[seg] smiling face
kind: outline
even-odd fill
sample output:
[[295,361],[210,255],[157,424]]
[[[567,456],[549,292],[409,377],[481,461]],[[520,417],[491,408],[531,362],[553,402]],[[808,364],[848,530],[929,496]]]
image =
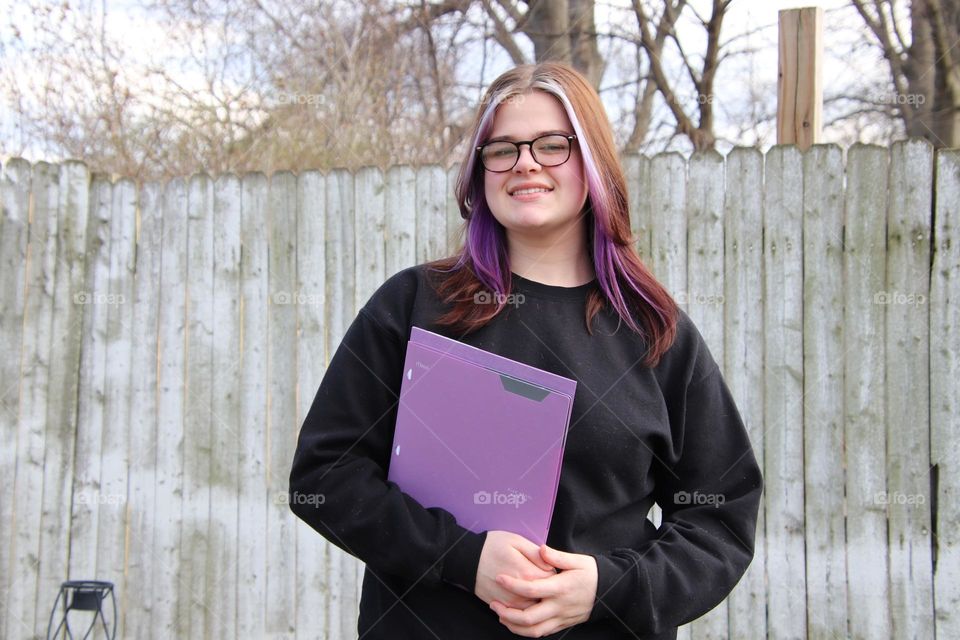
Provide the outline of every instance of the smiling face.
[[[574,141],[569,160],[560,166],[543,167],[532,158],[529,145],[522,145],[519,159],[512,170],[501,173],[484,171],[484,185],[486,201],[493,215],[507,231],[508,239],[512,236],[533,236],[544,239],[554,236],[569,236],[570,225],[577,225],[579,229],[587,193],[582,157],[578,145],[578,141]],[[558,99],[542,91],[530,91],[507,100],[498,107],[490,135],[486,142],[501,139],[516,141],[531,140],[546,133],[574,134],[572,125]]]

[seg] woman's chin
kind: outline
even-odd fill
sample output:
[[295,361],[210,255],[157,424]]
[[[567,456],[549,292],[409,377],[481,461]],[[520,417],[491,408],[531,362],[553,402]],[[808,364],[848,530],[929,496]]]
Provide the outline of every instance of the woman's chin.
[[549,227],[555,222],[555,217],[546,211],[533,209],[515,211],[511,211],[501,222],[505,228],[514,230],[535,229],[541,229]]

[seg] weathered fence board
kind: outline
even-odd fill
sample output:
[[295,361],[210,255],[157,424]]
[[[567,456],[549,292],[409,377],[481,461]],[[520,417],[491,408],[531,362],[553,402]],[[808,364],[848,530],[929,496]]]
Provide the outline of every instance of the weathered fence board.
[[856,638],[891,638],[889,608],[887,523],[885,506],[880,498],[886,490],[885,382],[884,307],[874,298],[885,290],[885,248],[886,240],[885,205],[889,168],[889,151],[885,148],[859,145],[849,150],[847,173],[848,188],[845,201],[844,280],[847,293],[844,297],[844,436],[846,460],[847,600],[850,636]]
[[807,631],[810,638],[833,638],[836,630],[846,626],[846,568],[844,551],[843,474],[843,286],[842,277],[843,205],[842,189],[843,169],[840,148],[815,144],[804,156],[803,205],[803,366],[804,378],[802,407],[804,418],[805,498],[806,522],[818,524],[806,527]]
[[773,148],[766,156],[763,226],[764,230],[764,402],[763,411],[765,431],[763,456],[765,491],[766,546],[765,553],[766,570],[767,636],[776,639],[796,639],[806,637],[806,592],[804,555],[803,360],[803,279],[802,224],[803,182],[796,177],[802,175],[802,156],[794,146]]
[[[98,495],[100,504],[97,537],[97,574],[122,575],[126,567],[128,498],[128,475],[130,466],[129,429],[131,410],[130,395],[132,345],[134,338],[133,307],[136,206],[137,189],[131,180],[122,180],[113,184],[110,227],[110,267],[106,305],[107,316],[106,359],[104,422],[102,428],[101,473]],[[123,612],[134,599],[134,592],[117,593],[118,606]]]
[[11,582],[9,616],[16,625],[34,629],[43,615],[36,610],[32,595],[37,591],[41,563],[40,528],[47,427],[47,406],[51,394],[56,394],[56,390],[49,387],[51,352],[51,340],[57,228],[57,202],[59,198],[59,166],[44,163],[34,165],[30,183],[32,195],[31,228],[27,250],[24,321],[21,356],[19,417],[16,438],[17,448],[16,471],[13,487],[15,506],[11,523],[14,537],[12,557],[15,581]]
[[890,602],[893,636],[899,638],[934,638],[931,536],[929,385],[929,305],[930,248],[933,171],[932,147],[922,140],[893,144],[891,155],[890,182],[891,195],[887,209],[887,246],[886,345],[887,490],[885,500],[887,511],[890,552]]
[[417,206],[416,217],[416,262],[420,263],[439,258],[445,253],[447,241],[447,221],[446,208],[448,203],[447,190],[447,176],[445,170],[438,166],[424,166],[417,169],[416,184],[416,202]]
[[[0,543],[0,637],[41,638],[61,580],[111,579],[116,585],[122,637],[352,638],[364,566],[292,516],[285,491],[296,435],[329,361],[357,312],[387,277],[410,265],[450,254],[463,238],[453,190],[457,168],[421,167],[209,177],[142,185],[90,175],[82,164],[35,165],[13,158],[2,167],[0,233],[0,348],[0,438],[0,485]],[[733,151],[730,155],[624,157],[636,249],[695,322],[722,368],[764,469],[766,488],[752,566],[728,599],[706,616],[680,629],[680,638],[949,637],[960,634],[960,546],[959,398],[960,155],[913,140],[887,148],[856,145],[846,157],[834,146]]]
[[[19,424],[19,401],[21,361],[22,357],[25,286],[24,273],[26,262],[29,227],[30,165],[21,159],[14,159],[5,164],[0,182],[0,255],[2,285],[0,292],[0,344],[3,356],[0,360],[0,436],[5,443],[16,443]],[[32,631],[31,625],[22,619],[22,607],[16,589],[26,589],[25,582],[31,579],[32,571],[22,573],[15,565],[16,551],[13,527],[16,498],[15,484],[18,448],[10,445],[0,448],[0,486],[15,489],[0,492],[0,531],[4,532],[0,544],[0,567],[11,567],[0,575],[0,609],[5,613],[0,629],[7,638]]]
[[188,218],[188,187],[185,180],[177,179],[166,185],[161,198],[162,220],[162,235],[143,239],[153,245],[152,250],[161,253],[160,277],[157,286],[159,294],[157,362],[157,428],[154,550],[155,557],[154,598],[151,605],[154,638],[177,637],[179,621],[187,615],[185,608],[188,597],[181,588],[181,527],[183,519],[184,443],[184,422],[187,392],[183,380],[186,363],[186,327],[187,309],[183,281],[187,266]]
[[934,534],[935,563],[934,586],[936,631],[939,637],[960,637],[960,496],[960,400],[960,232],[960,150],[946,151],[940,150],[936,161],[937,183],[933,238],[935,243],[930,295],[930,359],[931,462],[935,470],[935,492],[930,496],[937,506]]
[[383,282],[387,276],[384,267],[386,261],[385,250],[385,199],[385,185],[382,174],[379,169],[368,167],[359,170],[355,177],[355,201],[362,204],[357,210],[357,226],[358,232],[355,238],[356,272],[356,295],[355,304],[358,309],[363,305]]
[[213,216],[215,233],[213,245],[213,285],[211,295],[213,320],[212,333],[212,373],[209,427],[211,431],[210,474],[210,513],[207,536],[211,547],[206,564],[208,590],[212,597],[208,620],[210,637],[236,637],[237,575],[238,553],[236,531],[239,508],[239,465],[240,448],[239,431],[242,418],[238,393],[241,381],[241,327],[240,304],[241,219],[242,201],[240,179],[229,175],[216,180],[213,193]]
[[415,249],[417,212],[416,201],[416,174],[413,168],[406,166],[396,166],[389,169],[386,176],[386,194],[385,211],[389,213],[385,217],[385,273],[391,275],[414,263],[416,259]]
[[[241,187],[241,241],[243,256],[240,267],[241,298],[240,397],[240,419],[238,431],[240,450],[239,498],[237,580],[237,637],[266,637],[265,617],[268,588],[266,570],[270,551],[266,544],[267,534],[268,502],[276,499],[276,495],[269,495],[266,479],[267,470],[268,324],[268,312],[271,302],[267,276],[269,236],[267,200],[267,179],[261,174],[250,174],[243,177]],[[323,219],[316,222],[323,226]]]
[[[711,353],[721,366],[723,362],[724,310],[723,306],[725,270],[723,245],[715,240],[723,237],[724,213],[724,176],[722,155],[714,152],[690,158],[686,191],[686,220],[688,249],[685,290],[677,292],[677,299],[684,307],[708,344],[715,345]],[[691,636],[697,638],[724,638],[727,634],[727,603],[723,602],[709,613],[690,625]]]
[[937,155],[937,186],[933,236],[936,242],[930,286],[930,336],[935,341],[930,343],[930,461],[934,471],[934,492],[930,497],[936,506],[934,525],[934,548],[936,552],[934,568],[934,587],[937,636],[943,638],[960,638],[960,558],[960,440],[957,436],[960,431],[960,232],[960,150],[940,151]]
[[112,201],[112,184],[106,179],[99,176],[93,179],[91,186],[91,214],[88,226],[87,246],[86,287],[82,294],[84,307],[83,328],[81,335],[81,374],[78,396],[78,429],[76,438],[74,486],[70,532],[69,576],[94,576],[98,575],[97,540],[97,526],[101,504],[100,484],[103,455],[103,431],[106,391],[108,306],[110,302],[109,288],[111,240],[110,226]]
[[128,568],[123,582],[116,587],[126,593],[134,593],[122,615],[120,625],[128,637],[149,640],[154,636],[154,623],[161,613],[153,608],[160,592],[157,577],[164,574],[156,552],[156,533],[164,524],[158,516],[156,501],[166,499],[166,494],[158,489],[158,382],[158,341],[162,236],[163,232],[163,190],[160,184],[144,184],[139,195],[139,225],[135,267],[136,277],[132,302],[134,335],[130,384],[131,404],[129,447],[130,455],[129,484],[127,500],[129,507],[128,532],[129,555]]
[[[759,151],[752,149],[736,149],[727,158],[724,212],[724,323],[722,364],[724,377],[735,400],[749,434],[756,458],[762,469],[765,438],[763,410],[763,326],[762,235],[756,232],[762,228],[762,210],[763,158]],[[718,637],[756,637],[760,628],[765,628],[765,556],[759,552],[729,600],[730,628],[717,630]],[[763,549],[765,545],[765,512],[761,505],[754,548]]]
[[[289,486],[289,471],[298,425],[293,422],[296,412],[295,385],[296,341],[289,338],[296,335],[296,305],[290,303],[290,293],[296,289],[296,230],[297,208],[296,177],[288,171],[271,176],[268,193],[269,223],[268,277],[270,296],[268,308],[267,367],[268,376],[266,481],[269,496],[281,496]],[[265,598],[266,610],[266,630],[268,637],[293,634],[296,617],[295,585],[296,551],[294,531],[296,519],[289,507],[280,500],[268,500],[266,545],[269,559],[266,568],[269,597]]]
[[[311,171],[300,175],[298,182],[297,255],[297,385],[296,389],[297,401],[296,424],[302,423],[312,403],[314,394],[321,381],[327,363],[323,337],[326,307],[323,292],[326,275],[323,214],[325,198],[325,180],[319,172]],[[335,637],[329,628],[325,609],[329,593],[336,586],[329,583],[324,558],[327,542],[302,521],[298,521],[296,527],[296,638]]]
[[623,168],[629,191],[629,198],[631,225],[631,230],[635,238],[635,246],[640,257],[649,267],[651,254],[650,219],[651,218],[650,207],[652,200],[650,196],[650,159],[636,154],[629,154],[623,160]]
[[[70,512],[68,508],[72,487],[75,436],[77,428],[77,394],[80,375],[79,367],[82,306],[76,301],[83,288],[84,256],[87,217],[89,209],[88,195],[89,175],[84,165],[78,162],[67,162],[61,166],[57,212],[56,262],[53,286],[53,311],[50,355],[49,388],[54,391],[48,397],[43,486],[38,594],[56,593],[67,571],[69,546],[64,543],[70,528]],[[36,618],[41,628],[49,613],[38,600]]]
[[194,175],[188,185],[185,295],[186,313],[185,362],[182,384],[185,389],[182,450],[183,462],[183,495],[180,537],[180,595],[181,609],[177,628],[179,637],[194,637],[204,635],[209,631],[210,608],[214,604],[207,580],[206,560],[213,551],[207,528],[211,503],[210,460],[212,441],[211,407],[213,374],[212,355],[214,323],[213,294],[213,255],[214,221],[212,180],[207,175]]

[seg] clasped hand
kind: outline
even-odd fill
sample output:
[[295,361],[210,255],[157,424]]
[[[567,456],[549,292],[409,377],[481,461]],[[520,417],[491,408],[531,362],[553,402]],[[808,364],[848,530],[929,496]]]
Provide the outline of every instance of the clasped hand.
[[479,562],[475,592],[499,617],[500,621],[514,634],[538,638],[588,620],[596,597],[597,583],[597,566],[594,558],[589,555],[566,553],[544,545],[539,546],[519,535],[503,531],[488,531]]

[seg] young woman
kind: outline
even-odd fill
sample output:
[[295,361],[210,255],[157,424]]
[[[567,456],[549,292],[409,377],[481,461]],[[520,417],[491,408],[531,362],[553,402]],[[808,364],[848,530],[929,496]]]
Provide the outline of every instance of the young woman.
[[[472,144],[462,163],[456,193],[466,228],[464,244],[454,257],[402,270],[387,280],[361,309],[332,359],[302,428],[291,475],[291,493],[323,496],[323,500],[291,499],[296,514],[329,540],[366,563],[358,629],[361,638],[494,638],[561,636],[568,639],[675,638],[677,626],[703,615],[726,597],[751,561],[762,479],[744,426],[717,365],[697,329],[639,259],[631,239],[625,182],[606,115],[597,94],[579,73],[559,63],[521,66],[502,75],[489,87],[473,125]],[[502,531],[470,532],[443,509],[423,507],[387,478],[406,344],[414,325],[578,381],[548,544],[538,546],[520,535]],[[663,509],[659,529],[646,517],[654,501]]]

